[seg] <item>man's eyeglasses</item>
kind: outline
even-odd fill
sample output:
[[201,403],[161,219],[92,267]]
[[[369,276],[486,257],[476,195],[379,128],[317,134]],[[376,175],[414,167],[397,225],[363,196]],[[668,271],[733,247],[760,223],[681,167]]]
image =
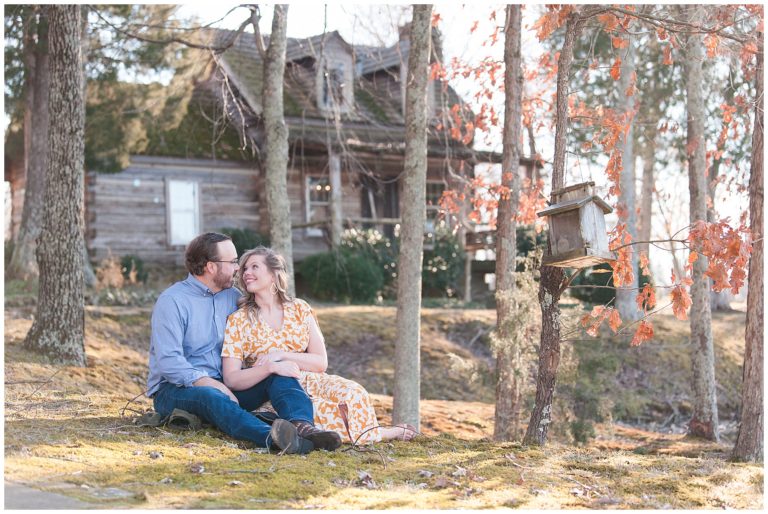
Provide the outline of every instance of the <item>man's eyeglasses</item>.
[[237,265],[239,264],[239,260],[237,259],[233,259],[235,260],[215,260],[211,262],[224,263],[228,263],[233,265]]

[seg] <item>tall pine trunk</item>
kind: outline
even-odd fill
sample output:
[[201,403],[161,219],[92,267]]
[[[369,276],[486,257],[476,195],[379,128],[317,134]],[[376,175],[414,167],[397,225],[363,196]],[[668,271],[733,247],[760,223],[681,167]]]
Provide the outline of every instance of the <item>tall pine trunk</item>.
[[[87,103],[87,77],[85,71],[86,58],[89,54],[90,48],[90,42],[87,35],[88,31],[88,5],[81,5],[81,54],[83,57],[83,64],[84,68],[82,76],[83,100]],[[96,287],[96,276],[90,262],[90,258],[85,237],[84,236],[82,249],[83,255],[83,267],[84,283],[86,287]],[[83,216],[85,220],[86,209],[84,196],[83,203]],[[84,182],[84,193],[86,188]],[[83,178],[85,181],[85,172]]]
[[[693,372],[693,413],[687,434],[715,441],[718,441],[718,418],[716,388],[714,368],[714,351],[711,326],[710,279],[705,275],[708,265],[708,259],[701,254],[693,264],[691,292],[690,328],[691,332],[690,347]],[[685,72],[687,115],[687,148],[690,201],[690,221],[707,220],[706,198],[707,194],[706,171],[705,119],[702,70],[703,56],[702,35],[692,34],[687,39],[686,58],[684,62]],[[686,21],[701,20],[701,6],[689,6],[683,9]]]
[[523,375],[520,342],[515,336],[516,307],[515,290],[516,244],[516,217],[520,187],[519,166],[519,143],[522,133],[521,113],[522,107],[521,20],[521,5],[507,5],[506,9],[504,62],[505,66],[505,112],[503,132],[503,145],[502,184],[506,192],[499,198],[497,221],[496,259],[496,299],[497,321],[494,345],[496,352],[496,393],[494,439],[498,441],[511,441],[518,437],[522,379]]
[[[26,20],[24,41],[27,58],[27,93],[25,112],[25,148],[26,174],[23,209],[21,222],[8,269],[9,276],[24,280],[35,279],[38,275],[38,267],[35,255],[37,241],[42,229],[48,149],[50,69],[49,62],[48,24],[48,6],[36,6],[38,14]],[[37,43],[32,36],[32,30],[37,33]]]
[[747,308],[745,339],[745,353],[743,369],[741,404],[741,419],[736,443],[733,452],[733,459],[745,461],[762,461],[764,440],[763,371],[764,358],[763,345],[764,329],[763,242],[764,231],[763,218],[763,169],[764,149],[763,140],[764,106],[763,102],[764,84],[764,54],[763,33],[759,31],[756,77],[756,100],[749,188],[750,202],[750,219],[752,235],[754,242],[749,264]]
[[397,268],[397,337],[395,351],[395,375],[393,397],[393,420],[397,423],[409,423],[418,428],[420,423],[420,319],[423,247],[423,239],[426,216],[427,130],[427,89],[431,43],[431,21],[432,5],[413,5],[413,18],[410,29],[410,43],[405,104],[405,151],[402,196],[402,217],[401,240]]
[[[622,160],[623,168],[620,178],[620,190],[619,203],[622,208],[618,211],[624,214],[620,221],[626,223],[627,231],[634,242],[638,240],[635,181],[634,136],[634,120],[631,120],[622,142]],[[634,273],[634,281],[630,284],[617,288],[615,305],[624,321],[634,321],[641,317],[635,298],[637,294],[638,278],[638,260],[637,253],[634,247],[630,247],[632,269]],[[626,92],[631,86],[632,76],[635,71],[635,65],[634,38],[628,36],[629,45],[626,53],[622,58],[620,78],[618,82],[618,90],[619,107],[622,112],[630,112],[634,111],[635,96],[627,96]]]
[[25,340],[25,348],[49,356],[54,362],[86,366],[84,343],[83,247],[83,219],[82,215],[84,148],[84,99],[81,85],[83,69],[80,48],[80,26],[81,18],[79,6],[54,5],[50,7],[50,18],[49,34],[51,75],[49,113],[50,120],[47,176],[50,184],[45,193],[42,230],[36,252],[40,279],[36,318]]
[[262,102],[265,130],[266,160],[266,196],[270,229],[271,246],[285,258],[289,280],[289,292],[292,296],[295,292],[290,203],[287,190],[287,172],[289,156],[288,133],[284,118],[284,101],[283,96],[285,64],[287,41],[287,21],[288,5],[274,5],[272,29],[264,63],[264,78]]
[[[538,297],[542,316],[541,332],[535,402],[523,441],[527,445],[542,445],[546,443],[548,431],[551,420],[553,397],[560,358],[560,345],[561,333],[559,301],[565,277],[562,267],[542,266]],[[553,162],[552,191],[562,188],[564,183],[568,119],[568,80],[573,59],[573,49],[576,38],[580,33],[585,20],[579,12],[573,12],[568,16],[564,43],[558,61],[556,103],[556,129]],[[551,254],[551,243],[547,251]],[[585,11],[594,9],[586,6]]]

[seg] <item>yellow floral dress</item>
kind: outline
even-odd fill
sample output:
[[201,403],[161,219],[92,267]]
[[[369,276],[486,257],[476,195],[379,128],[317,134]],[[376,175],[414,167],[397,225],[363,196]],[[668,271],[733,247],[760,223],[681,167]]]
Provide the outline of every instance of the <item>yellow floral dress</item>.
[[[358,383],[335,375],[305,371],[301,371],[300,383],[312,400],[314,409],[314,421],[317,428],[336,431],[346,442],[369,443],[381,441],[381,433],[372,403],[367,391]],[[240,309],[229,316],[224,338],[222,357],[230,357],[242,360],[244,369],[253,366],[262,355],[278,351],[301,353],[306,351],[309,343],[309,318],[315,316],[308,304],[302,300],[297,299],[284,305],[283,327],[277,331],[259,318],[250,319],[245,309]],[[268,410],[272,406],[265,403]]]

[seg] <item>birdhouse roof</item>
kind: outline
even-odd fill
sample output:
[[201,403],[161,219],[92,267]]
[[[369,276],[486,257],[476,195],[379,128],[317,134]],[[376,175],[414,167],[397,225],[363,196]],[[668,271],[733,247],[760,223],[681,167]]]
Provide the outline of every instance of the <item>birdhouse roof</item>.
[[546,209],[538,212],[536,216],[540,217],[549,216],[572,210],[578,209],[590,202],[593,202],[601,208],[606,215],[614,210],[600,197],[594,195],[576,199],[570,200],[552,205]]

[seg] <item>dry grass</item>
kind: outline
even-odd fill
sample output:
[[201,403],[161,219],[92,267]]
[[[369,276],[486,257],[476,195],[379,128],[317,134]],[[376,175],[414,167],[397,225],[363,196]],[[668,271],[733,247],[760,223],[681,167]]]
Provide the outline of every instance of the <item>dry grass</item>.
[[[125,418],[119,415],[128,400],[141,392],[145,377],[148,340],[147,309],[89,309],[85,328],[89,368],[53,367],[24,352],[20,344],[31,323],[28,309],[7,309],[5,319],[5,479],[76,497],[104,508],[132,508],[369,509],[410,508],[473,509],[506,507],[530,509],[590,508],[722,508],[761,509],[763,505],[763,467],[727,462],[728,447],[614,424],[598,425],[598,437],[587,448],[576,448],[554,441],[544,449],[527,449],[511,443],[492,443],[493,405],[488,402],[470,402],[429,399],[422,402],[422,436],[413,443],[382,443],[367,451],[314,452],[306,457],[271,455],[228,438],[211,428],[194,433],[135,427],[130,410]],[[383,388],[391,374],[395,309],[367,307],[322,307],[317,309],[332,354],[347,357],[351,364],[337,367],[365,375]],[[465,370],[447,374],[451,352],[478,367],[486,356],[476,335],[493,322],[493,311],[424,311],[425,371],[434,383],[430,394],[474,394],[462,390]],[[373,398],[382,423],[390,423],[391,396],[376,393]],[[737,314],[719,329],[719,340],[736,339]],[[740,360],[739,348],[727,345],[720,349],[724,358]],[[675,335],[683,329],[672,320],[663,330]],[[141,410],[151,407],[148,401],[140,398],[131,408]],[[477,381],[477,391],[488,387]]]

